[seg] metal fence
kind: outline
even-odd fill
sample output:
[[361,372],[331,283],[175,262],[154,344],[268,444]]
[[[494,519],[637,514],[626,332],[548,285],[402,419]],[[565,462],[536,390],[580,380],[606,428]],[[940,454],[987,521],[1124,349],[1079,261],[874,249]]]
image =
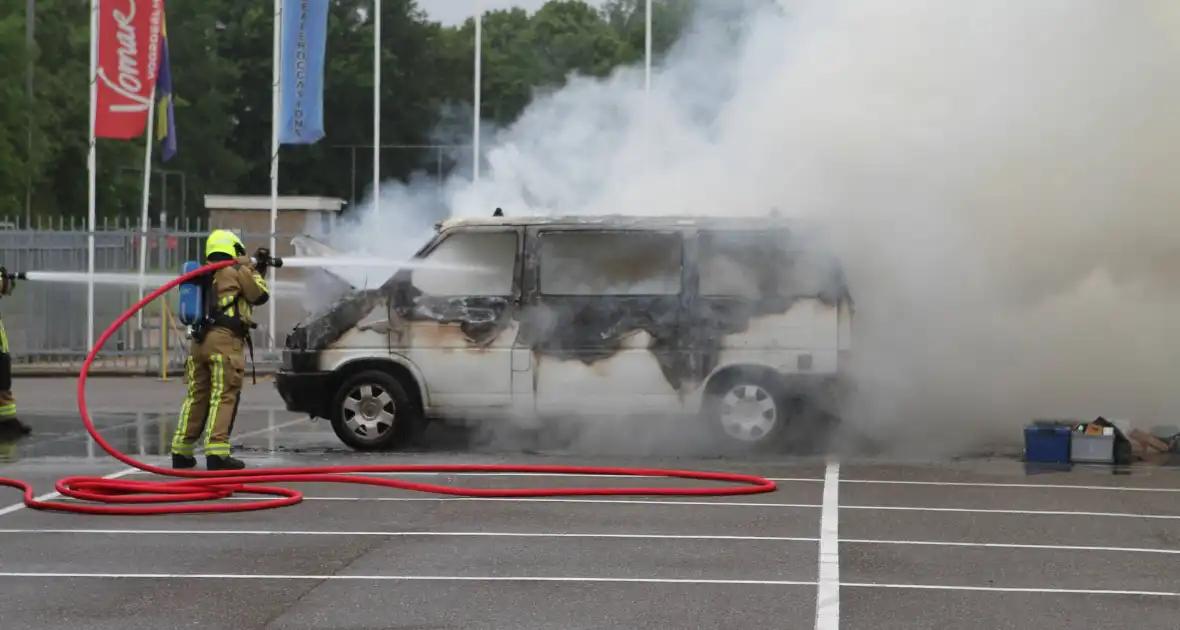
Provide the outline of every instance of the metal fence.
[[[16,373],[77,373],[88,352],[88,232],[84,218],[36,219],[29,225],[7,218],[0,218],[0,263],[9,271],[39,271],[72,272],[68,282],[18,281],[12,295],[0,299],[0,308]],[[120,275],[119,282],[96,283],[94,305],[94,339],[139,299],[138,279],[141,249],[146,251],[147,292],[163,284],[162,276],[177,276],[184,261],[201,259],[208,228],[206,221],[191,219],[173,221],[165,230],[157,226],[143,232],[135,220],[117,219],[100,221],[95,232],[95,272]],[[177,293],[175,289],[120,328],[105,345],[94,364],[94,371],[146,374],[176,373],[183,367],[187,347],[183,329],[174,316]],[[264,368],[277,361],[277,352],[272,350],[269,318],[260,311],[258,328],[254,332],[255,360]],[[270,234],[241,233],[246,242],[269,242]],[[280,349],[285,336],[281,329],[272,346]],[[288,313],[283,318],[287,324],[300,314]],[[290,239],[294,234],[276,234],[276,239]],[[146,247],[141,248],[141,240],[146,236]],[[290,310],[291,300],[284,301]]]

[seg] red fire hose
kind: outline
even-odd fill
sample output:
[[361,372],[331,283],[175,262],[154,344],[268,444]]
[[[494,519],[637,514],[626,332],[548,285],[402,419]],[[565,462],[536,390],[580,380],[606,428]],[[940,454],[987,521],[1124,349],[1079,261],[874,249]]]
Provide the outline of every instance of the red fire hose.
[[[77,476],[60,479],[54,488],[65,497],[107,504],[99,505],[35,500],[31,484],[15,479],[0,478],[0,485],[24,490],[24,505],[33,509],[76,513],[130,515],[252,511],[296,504],[303,499],[301,492],[288,488],[250,484],[293,482],[346,483],[385,487],[447,495],[482,498],[611,495],[670,495],[721,496],[772,492],[777,488],[774,482],[757,476],[726,473],[655,469],[560,466],[459,465],[391,465],[304,467],[209,472],[163,468],[139,462],[116,450],[96,430],[85,402],[85,386],[91,364],[110,336],[137,312],[174,287],[201,274],[232,265],[232,260],[207,265],[175,279],[153,291],[124,313],[102,334],[88,354],[80,372],[77,387],[79,412],[87,431],[102,449],[122,463],[146,472],[187,479],[176,481],[136,481]],[[501,473],[533,473],[680,478],[743,484],[738,486],[684,488],[657,487],[649,488],[594,487],[590,488],[524,488],[502,489],[463,488],[365,476],[356,473],[410,473],[450,473],[490,472]],[[142,505],[225,499],[238,492],[279,498],[198,505]]]

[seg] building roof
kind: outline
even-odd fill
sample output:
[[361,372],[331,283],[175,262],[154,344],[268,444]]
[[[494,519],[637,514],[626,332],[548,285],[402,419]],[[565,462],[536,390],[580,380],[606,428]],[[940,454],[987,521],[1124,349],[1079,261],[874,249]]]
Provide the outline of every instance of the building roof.
[[[272,209],[272,198],[268,195],[204,195],[205,209],[249,211],[268,210]],[[278,196],[277,201],[277,211],[322,211],[341,212],[346,203],[343,199],[331,197],[305,196]]]

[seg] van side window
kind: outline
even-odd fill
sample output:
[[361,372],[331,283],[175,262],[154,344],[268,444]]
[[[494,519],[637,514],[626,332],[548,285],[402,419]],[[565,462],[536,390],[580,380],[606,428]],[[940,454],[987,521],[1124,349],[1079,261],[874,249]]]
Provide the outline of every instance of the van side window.
[[835,260],[831,254],[816,248],[814,243],[792,241],[789,232],[782,230],[760,232],[720,230],[700,233],[700,295],[707,297],[733,297],[745,299],[788,298],[803,296],[816,296],[838,291],[842,278]]
[[793,262],[786,248],[786,234],[781,232],[718,231],[700,233],[700,295],[715,297],[734,297],[754,300],[780,295],[780,284],[790,273]]
[[682,241],[678,234],[639,231],[633,232],[552,231],[541,233],[539,252],[539,286],[542,294],[557,296],[587,295],[612,296],[641,295],[678,295],[681,288]]
[[425,267],[413,270],[410,280],[413,286],[427,295],[442,297],[487,296],[511,296],[513,292],[513,283],[518,245],[518,237],[515,231],[480,231],[476,232],[459,232],[449,235],[424,257],[424,262],[465,267],[460,269]]

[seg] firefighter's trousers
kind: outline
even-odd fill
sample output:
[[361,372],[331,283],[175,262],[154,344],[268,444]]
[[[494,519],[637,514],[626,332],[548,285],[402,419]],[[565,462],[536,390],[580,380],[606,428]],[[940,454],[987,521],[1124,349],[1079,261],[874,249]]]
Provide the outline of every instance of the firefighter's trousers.
[[204,452],[208,456],[230,456],[230,437],[238,408],[245,367],[245,340],[223,328],[215,327],[208,330],[201,343],[192,342],[186,364],[187,394],[181,409],[170,449],[174,455],[193,456],[197,441],[205,434]]
[[0,422],[16,417],[17,412],[15,396],[12,391],[12,365],[7,334],[1,319],[0,322]]

